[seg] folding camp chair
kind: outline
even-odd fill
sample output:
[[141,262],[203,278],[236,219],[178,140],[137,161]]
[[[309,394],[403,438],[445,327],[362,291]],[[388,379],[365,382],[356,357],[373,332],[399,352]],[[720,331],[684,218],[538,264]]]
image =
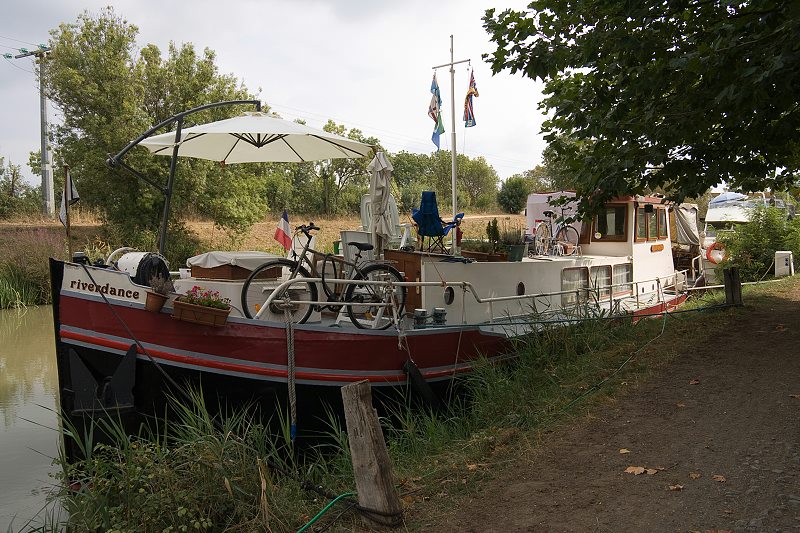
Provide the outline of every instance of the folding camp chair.
[[[420,209],[412,209],[412,218],[417,226],[417,231],[420,241],[420,247],[421,251],[448,253],[444,241],[445,238],[453,228],[459,225],[465,213],[458,213],[454,218],[452,222],[446,222],[440,218],[436,198],[435,192],[431,191],[424,191],[421,198]],[[427,238],[427,247],[425,243]]]

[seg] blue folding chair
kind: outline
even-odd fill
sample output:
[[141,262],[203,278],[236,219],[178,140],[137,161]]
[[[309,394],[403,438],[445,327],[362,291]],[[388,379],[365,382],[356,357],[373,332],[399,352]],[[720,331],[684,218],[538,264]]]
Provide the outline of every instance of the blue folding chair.
[[[446,222],[440,218],[437,203],[435,191],[423,191],[421,199],[420,208],[416,209],[412,208],[412,220],[417,224],[417,232],[420,239],[420,247],[421,251],[448,253],[444,241],[445,238],[453,228],[459,225],[465,213],[458,213],[454,218],[452,222]],[[427,238],[427,247],[425,244]]]

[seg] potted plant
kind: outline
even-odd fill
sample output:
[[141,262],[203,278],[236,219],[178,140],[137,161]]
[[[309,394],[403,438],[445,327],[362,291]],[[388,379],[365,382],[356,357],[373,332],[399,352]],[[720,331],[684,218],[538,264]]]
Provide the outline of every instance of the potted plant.
[[177,297],[173,305],[173,317],[180,320],[200,324],[215,326],[220,326],[224,325],[231,310],[230,299],[221,297],[219,291],[207,289],[196,285],[184,294]]
[[524,235],[524,231],[521,227],[514,225],[508,225],[504,224],[500,233],[500,240],[508,249],[508,261],[520,261],[527,255],[528,245],[525,241]]
[[153,312],[159,312],[168,298],[168,294],[174,291],[174,285],[171,279],[158,274],[151,276],[149,281],[150,289],[146,291],[145,310]]

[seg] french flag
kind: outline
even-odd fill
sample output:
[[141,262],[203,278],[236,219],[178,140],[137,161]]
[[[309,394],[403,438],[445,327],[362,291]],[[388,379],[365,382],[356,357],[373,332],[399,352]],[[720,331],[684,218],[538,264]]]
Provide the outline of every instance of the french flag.
[[288,217],[288,211],[285,209],[278,224],[273,238],[278,241],[284,248],[287,252],[291,247],[292,240],[290,234],[291,232]]

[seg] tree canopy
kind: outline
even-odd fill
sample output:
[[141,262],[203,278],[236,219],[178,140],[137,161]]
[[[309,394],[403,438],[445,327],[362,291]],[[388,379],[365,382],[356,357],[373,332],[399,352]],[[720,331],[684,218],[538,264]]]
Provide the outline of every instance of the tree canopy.
[[661,187],[671,197],[697,196],[724,180],[729,186],[744,190],[785,189],[797,180],[800,167],[800,92],[800,3],[774,0],[726,2],[702,0],[644,0],[637,2],[614,0],[533,0],[527,12],[487,10],[483,24],[497,48],[485,57],[495,73],[506,70],[545,81],[545,96],[541,106],[550,116],[543,128],[562,168],[573,175],[580,192],[589,196],[592,205],[617,194],[638,194]]
[[[62,24],[50,33],[52,51],[48,56],[46,86],[50,98],[63,114],[63,124],[54,127],[53,139],[58,168],[62,162],[68,163],[80,193],[82,205],[97,209],[114,238],[143,248],[154,245],[164,199],[160,190],[123,172],[109,170],[104,164],[109,154],[115,154],[144,131],[182,111],[213,102],[254,98],[235,76],[219,73],[213,50],[198,52],[192,44],[171,44],[163,53],[155,44],[137,45],[138,28],[107,8],[97,14],[83,13],[75,22]],[[369,187],[368,159],[336,160],[297,164],[266,163],[245,165],[225,165],[185,157],[178,166],[172,203],[169,247],[182,220],[192,215],[203,215],[232,233],[241,233],[271,210],[278,211],[287,208],[295,212],[328,215],[359,211],[361,197]],[[397,199],[405,211],[418,204],[421,190],[437,190],[443,206],[450,202],[450,152],[428,154],[395,154],[395,178],[400,190]],[[484,159],[459,155],[458,195],[460,207],[487,209],[496,202],[498,175]],[[153,156],[143,149],[134,149],[126,155],[126,162],[160,186],[165,186],[169,159]],[[184,127],[230,117],[250,108],[236,107],[214,108],[189,116]],[[382,149],[380,139],[329,120],[323,129]],[[181,252],[167,252],[177,257],[193,244],[186,238]],[[38,166],[38,154],[32,153],[30,165]]]

